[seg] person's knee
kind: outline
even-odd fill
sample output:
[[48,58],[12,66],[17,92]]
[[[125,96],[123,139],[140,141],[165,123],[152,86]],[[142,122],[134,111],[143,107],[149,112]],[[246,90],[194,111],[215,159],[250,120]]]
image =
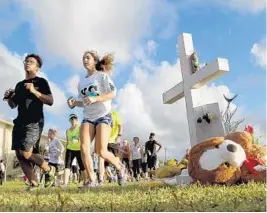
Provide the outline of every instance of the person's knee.
[[18,151],[21,156],[28,160],[28,158],[29,160],[32,155],[32,152],[28,152],[20,150]]
[[43,165],[45,161],[42,157],[41,155],[37,154],[31,154],[30,156],[26,155],[28,157],[26,158],[24,154],[23,157],[31,162],[36,165],[40,167],[43,166]]
[[99,156],[104,159],[107,159],[108,151],[109,150],[101,149],[99,153]]

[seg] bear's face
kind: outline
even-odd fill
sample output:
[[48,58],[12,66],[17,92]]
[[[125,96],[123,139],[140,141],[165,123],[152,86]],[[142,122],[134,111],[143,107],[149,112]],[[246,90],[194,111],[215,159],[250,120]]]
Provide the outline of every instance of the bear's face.
[[223,165],[228,166],[239,167],[244,163],[242,162],[246,159],[246,155],[244,149],[238,144],[230,140],[223,140],[222,143],[216,146],[213,149],[209,149],[204,152],[200,158],[200,165],[202,169],[209,170],[213,170]]
[[239,180],[241,175],[240,167],[243,163],[246,158],[245,152],[242,146],[234,141],[223,137],[215,137],[198,144],[193,147],[190,152],[190,158],[188,167],[189,175],[196,181],[200,181],[201,183],[220,184],[232,184]]

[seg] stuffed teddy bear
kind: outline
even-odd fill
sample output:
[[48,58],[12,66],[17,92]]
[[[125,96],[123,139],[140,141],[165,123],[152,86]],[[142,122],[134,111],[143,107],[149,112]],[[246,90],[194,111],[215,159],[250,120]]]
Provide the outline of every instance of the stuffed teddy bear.
[[196,145],[190,150],[189,157],[188,171],[190,176],[195,182],[199,182],[202,184],[223,184],[230,185],[235,183],[239,180],[241,176],[241,172],[240,168],[245,160],[246,156],[245,152],[242,146],[234,141],[227,139],[224,137],[215,137],[204,141]]
[[243,132],[236,132],[232,133],[225,137],[227,138],[227,139],[235,141],[241,145],[245,151],[246,155],[246,159],[243,163],[241,167],[241,181],[246,183],[250,181],[261,182],[265,182],[266,180],[266,155],[267,157],[266,147],[256,144],[252,144],[253,139],[251,134],[245,131]]
[[156,177],[161,179],[172,177],[176,175],[180,175],[182,170],[188,166],[188,172],[194,183],[195,182],[199,182],[202,184],[222,184],[231,185],[240,182],[257,181],[261,182],[266,181],[266,150],[263,146],[252,144],[252,135],[244,131],[245,132],[235,132],[223,137],[216,137],[208,139],[192,147],[189,153],[188,161],[181,161],[179,165],[166,168],[159,168],[156,172]]
[[223,184],[230,185],[241,181],[246,182],[253,180],[256,181],[266,181],[266,169],[264,160],[264,156],[266,156],[266,150],[262,146],[258,145],[252,144],[252,135],[246,132],[235,132],[223,137],[215,137],[198,144],[193,147],[190,152],[190,159],[188,167],[189,174],[194,181],[197,181],[203,184]]

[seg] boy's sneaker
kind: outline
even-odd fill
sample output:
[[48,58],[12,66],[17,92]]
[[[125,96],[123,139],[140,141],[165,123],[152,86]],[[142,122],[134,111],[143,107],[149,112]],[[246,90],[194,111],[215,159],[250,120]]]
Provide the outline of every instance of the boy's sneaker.
[[120,171],[117,171],[117,177],[118,183],[121,187],[122,186],[126,184],[126,179],[125,175],[126,177],[125,172],[126,168],[125,168],[124,164],[121,164],[121,168]]
[[100,187],[104,185],[104,181],[102,180],[100,180],[98,184],[99,188]]
[[91,182],[89,181],[87,182],[83,185],[77,188],[81,189],[79,190],[84,190],[92,188],[96,188],[98,185],[96,181]]
[[28,184],[28,188],[27,186],[26,191],[34,191],[38,189],[39,189],[39,185],[30,184],[29,186]]
[[54,175],[55,176],[56,169],[54,168],[56,167],[50,166],[50,170],[49,172],[45,174],[45,187],[51,187],[49,186],[53,185],[55,179]]

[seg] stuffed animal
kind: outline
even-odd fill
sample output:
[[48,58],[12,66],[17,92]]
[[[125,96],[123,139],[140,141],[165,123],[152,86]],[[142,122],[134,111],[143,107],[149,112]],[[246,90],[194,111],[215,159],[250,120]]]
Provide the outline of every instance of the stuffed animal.
[[189,174],[194,181],[197,181],[203,184],[223,184],[230,185],[241,181],[246,182],[253,180],[256,181],[266,181],[266,169],[264,160],[264,156],[266,156],[266,150],[262,146],[258,145],[252,144],[252,135],[246,132],[235,132],[223,137],[215,137],[198,144],[193,147],[190,152],[190,159],[188,168],[189,170]]
[[240,168],[246,158],[245,152],[241,145],[232,140],[228,140],[223,137],[214,137],[196,145],[191,149],[189,154],[190,158],[188,168],[189,174],[194,181],[195,182],[199,182],[202,184],[223,184],[230,185],[235,183],[239,180],[241,176],[241,172]]
[[215,137],[204,141],[192,147],[189,153],[189,159],[184,159],[176,166],[160,168],[156,171],[156,177],[161,179],[173,177],[176,175],[180,175],[182,170],[188,167],[188,172],[193,181],[194,182],[198,182],[204,185],[211,184],[219,184],[232,185],[240,182],[257,181],[262,182],[266,181],[266,148],[260,145],[252,144],[252,137],[250,133],[243,131],[245,132],[235,132],[223,137]]
[[246,183],[247,182],[251,181],[260,182],[265,182],[266,180],[266,158],[267,154],[266,147],[262,146],[258,144],[252,144],[253,139],[253,135],[248,132],[244,131],[245,132],[237,132],[229,134],[226,138],[230,140],[233,140],[240,144],[244,149],[246,154],[246,159],[243,163],[241,167],[241,181]]

